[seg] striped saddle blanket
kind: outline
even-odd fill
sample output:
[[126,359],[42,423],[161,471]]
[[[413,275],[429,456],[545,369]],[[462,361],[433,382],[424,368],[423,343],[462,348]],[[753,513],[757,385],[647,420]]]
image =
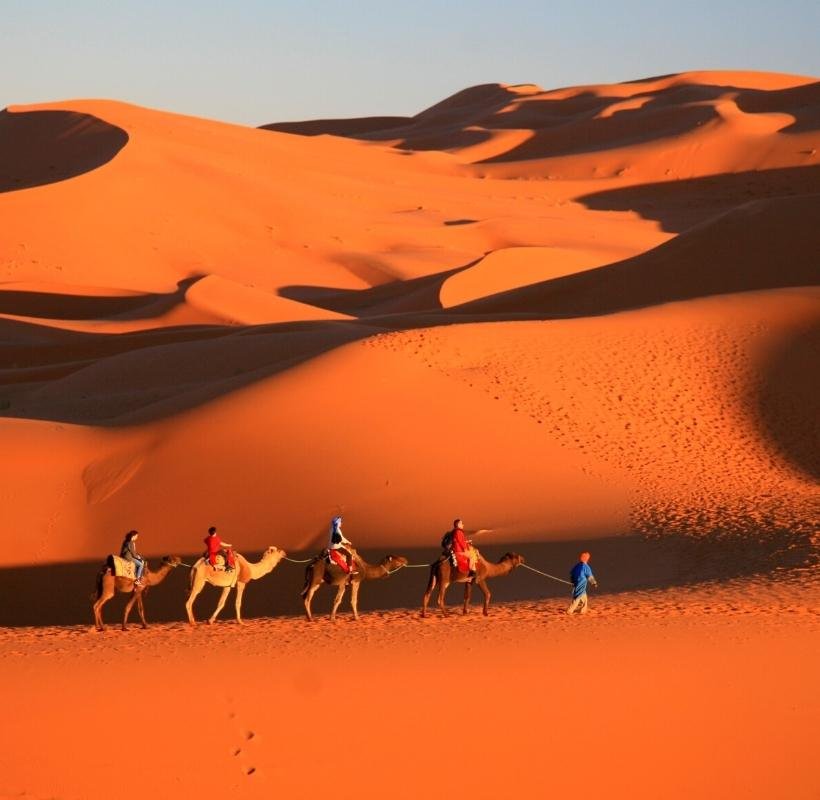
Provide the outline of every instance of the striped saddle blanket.
[[109,566],[116,577],[121,577],[132,580],[135,580],[135,563],[113,554],[111,554],[108,559]]

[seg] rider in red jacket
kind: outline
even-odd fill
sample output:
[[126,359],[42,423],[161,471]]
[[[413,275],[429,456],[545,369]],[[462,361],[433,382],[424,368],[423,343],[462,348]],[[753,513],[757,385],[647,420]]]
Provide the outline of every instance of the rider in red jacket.
[[208,535],[204,541],[206,545],[208,562],[212,567],[216,568],[216,556],[222,551],[224,551],[226,571],[234,570],[235,562],[234,554],[232,549],[233,545],[222,541],[217,534],[216,528],[212,526],[208,531]]
[[470,559],[469,555],[470,545],[464,533],[464,527],[462,519],[455,519],[453,525],[453,529],[450,536],[450,546],[455,557],[457,567],[459,571],[466,574],[470,573]]

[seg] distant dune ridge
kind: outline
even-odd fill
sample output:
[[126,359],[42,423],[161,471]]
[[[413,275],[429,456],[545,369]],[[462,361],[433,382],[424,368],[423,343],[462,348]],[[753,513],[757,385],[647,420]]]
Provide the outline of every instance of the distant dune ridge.
[[813,78],[748,72],[696,72],[620,84],[557,89],[491,84],[465,90],[414,116],[280,123],[255,129],[91,99],[7,109],[0,114],[0,426],[4,437],[2,526],[16,541],[0,550],[3,565],[26,565],[104,557],[128,529],[138,527],[147,553],[196,550],[210,523],[248,552],[271,545],[318,549],[329,517],[341,509],[359,546],[431,546],[456,514],[471,527],[492,529],[493,542],[549,541],[635,532],[764,537],[782,530],[810,534],[817,520],[820,329],[820,82]]

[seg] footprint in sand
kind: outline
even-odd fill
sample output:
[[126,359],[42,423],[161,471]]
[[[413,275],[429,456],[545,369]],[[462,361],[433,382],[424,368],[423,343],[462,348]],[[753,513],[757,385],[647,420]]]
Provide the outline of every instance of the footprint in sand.
[[[232,753],[233,757],[239,760],[241,770],[246,776],[250,776],[256,773],[257,768],[251,764],[248,764],[251,754],[245,749],[250,742],[257,736],[253,730],[240,726],[239,730],[242,740],[239,745],[234,748]],[[233,722],[237,722],[237,715],[235,711],[231,710],[228,714],[228,719]]]

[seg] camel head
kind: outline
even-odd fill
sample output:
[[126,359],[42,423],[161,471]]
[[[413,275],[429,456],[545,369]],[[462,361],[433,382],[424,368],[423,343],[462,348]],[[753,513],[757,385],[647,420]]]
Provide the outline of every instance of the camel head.
[[389,574],[404,567],[409,563],[406,557],[394,555],[387,555],[379,564],[387,570]]
[[164,556],[161,561],[162,565],[167,565],[173,568],[177,567],[182,563],[182,559],[178,556]]
[[510,562],[513,568],[517,567],[525,563],[524,557],[520,555],[515,553],[508,552],[502,557],[501,562],[506,561]]
[[262,556],[262,560],[275,559],[276,564],[287,555],[285,550],[274,546],[267,547]]

